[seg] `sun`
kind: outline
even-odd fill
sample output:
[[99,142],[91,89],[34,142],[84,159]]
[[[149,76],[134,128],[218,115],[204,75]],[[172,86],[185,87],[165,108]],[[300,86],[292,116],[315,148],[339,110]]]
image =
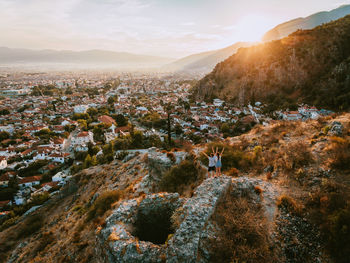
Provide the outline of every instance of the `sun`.
[[273,19],[260,15],[248,15],[241,18],[235,26],[235,33],[238,34],[241,41],[258,42],[259,40],[260,42],[262,37],[266,32],[274,27],[275,23]]

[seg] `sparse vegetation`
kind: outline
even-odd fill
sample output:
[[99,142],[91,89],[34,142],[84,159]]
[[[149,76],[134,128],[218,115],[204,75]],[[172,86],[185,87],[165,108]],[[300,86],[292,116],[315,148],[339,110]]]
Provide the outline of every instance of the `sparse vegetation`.
[[181,194],[185,192],[189,187],[191,188],[195,186],[195,184],[202,180],[201,170],[198,166],[194,160],[184,160],[178,165],[172,167],[162,178],[159,185],[161,191],[173,192],[177,192]]
[[349,164],[350,156],[350,139],[348,138],[332,137],[331,140],[331,148],[330,146],[331,154],[331,164],[334,168],[343,169],[348,169],[350,168]]
[[241,197],[235,197],[228,194],[219,204],[213,217],[214,221],[220,229],[217,238],[211,241],[212,251],[210,262],[236,262],[234,261],[241,262],[253,263],[260,262],[279,262],[272,251],[269,248],[269,242],[267,228],[263,211],[259,204],[252,202],[249,195]]
[[87,220],[89,221],[94,218],[96,217],[103,216],[106,211],[110,209],[112,204],[117,201],[121,198],[122,194],[121,192],[116,190],[111,190],[113,191],[107,191],[101,194],[95,201],[88,212],[87,216]]

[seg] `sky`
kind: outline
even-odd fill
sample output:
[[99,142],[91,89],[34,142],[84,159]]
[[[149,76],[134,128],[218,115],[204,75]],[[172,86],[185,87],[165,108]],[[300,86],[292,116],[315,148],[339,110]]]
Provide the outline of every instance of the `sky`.
[[304,17],[320,11],[327,11],[338,7],[344,4],[350,4],[350,1],[333,0],[167,0],[0,0],[0,46],[15,48],[74,50],[100,49],[177,58],[199,52],[222,48],[233,44],[239,41],[258,41],[266,31],[283,22],[299,17]]

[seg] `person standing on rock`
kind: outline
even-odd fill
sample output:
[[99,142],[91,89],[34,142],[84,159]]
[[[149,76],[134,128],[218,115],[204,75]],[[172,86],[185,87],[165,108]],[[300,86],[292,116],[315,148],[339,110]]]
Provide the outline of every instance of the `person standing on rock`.
[[221,171],[222,163],[221,161],[223,152],[224,152],[224,147],[220,153],[219,152],[218,148],[216,148],[215,157],[216,155],[216,165],[215,163],[216,171],[216,176],[220,176],[221,175]]
[[213,151],[210,155],[209,157],[204,151],[203,154],[207,157],[209,162],[208,167],[208,178],[212,177],[215,171],[216,167],[215,168],[216,162],[216,156],[215,156]]

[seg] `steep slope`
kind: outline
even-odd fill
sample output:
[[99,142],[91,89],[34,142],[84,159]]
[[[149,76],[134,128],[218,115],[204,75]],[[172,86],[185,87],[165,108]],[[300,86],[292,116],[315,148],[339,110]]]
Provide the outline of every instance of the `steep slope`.
[[[350,113],[339,116],[331,116],[306,122],[294,122],[276,121],[267,126],[257,126],[247,134],[204,146],[206,151],[211,151],[213,145],[225,148],[223,163],[226,176],[214,177],[199,181],[188,194],[160,192],[156,188],[159,181],[168,176],[166,171],[184,158],[193,158],[194,153],[174,152],[176,163],[166,154],[151,148],[148,153],[135,154],[122,161],[118,161],[84,170],[73,176],[63,190],[30,215],[20,218],[18,223],[0,232],[0,257],[3,262],[137,262],[143,263],[158,262],[249,262],[349,263],[350,234],[349,174],[348,161],[350,154]],[[177,171],[171,184],[180,185],[191,170]],[[342,127],[333,134],[335,124]],[[162,240],[154,240],[160,232]],[[195,150],[203,151],[203,144]],[[230,170],[233,164],[239,169]]]
[[158,65],[169,63],[173,59],[159,57],[140,55],[123,52],[117,52],[101,50],[94,50],[80,51],[80,52],[65,50],[61,51],[53,50],[40,50],[18,49],[13,49],[4,47],[0,47],[0,63],[3,64],[26,63],[66,63],[87,64],[100,63],[126,65],[136,65],[139,63],[143,64]]
[[210,100],[215,97],[224,98],[235,103],[243,104],[253,100],[260,100],[281,105],[287,101],[308,103],[323,107],[339,110],[348,109],[350,104],[350,16],[338,20],[318,27],[312,30],[298,31],[283,39],[247,48],[241,48],[237,53],[215,67],[213,71],[201,80],[193,90],[194,97],[198,100]]
[[269,31],[263,36],[262,40],[267,42],[268,41],[276,40],[285,37],[299,29],[311,29],[322,24],[327,23],[333,20],[336,20],[350,14],[350,5],[344,5],[328,12],[320,12],[309,16],[304,18],[298,18],[284,23],[277,26]]
[[238,49],[242,47],[246,47],[252,45],[252,43],[244,42],[239,42],[227,47],[222,49],[211,51],[195,54],[185,57],[167,65],[163,68],[166,70],[177,71],[187,71],[207,73],[211,71],[215,66],[218,63],[224,60],[234,54]]

